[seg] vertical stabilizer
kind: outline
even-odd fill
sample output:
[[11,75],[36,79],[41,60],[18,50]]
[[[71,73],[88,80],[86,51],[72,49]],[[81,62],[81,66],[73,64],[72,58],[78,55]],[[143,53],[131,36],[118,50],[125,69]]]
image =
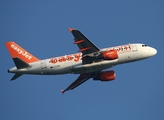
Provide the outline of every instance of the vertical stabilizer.
[[39,61],[39,59],[34,56],[18,45],[14,42],[6,42],[5,44],[12,58],[19,58],[23,61],[27,63],[29,63]]

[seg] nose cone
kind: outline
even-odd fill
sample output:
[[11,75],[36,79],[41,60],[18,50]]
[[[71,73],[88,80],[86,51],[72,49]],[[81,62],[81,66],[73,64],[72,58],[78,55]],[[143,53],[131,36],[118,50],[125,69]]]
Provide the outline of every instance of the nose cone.
[[157,54],[157,50],[155,48],[151,48],[150,51],[153,57],[155,54]]

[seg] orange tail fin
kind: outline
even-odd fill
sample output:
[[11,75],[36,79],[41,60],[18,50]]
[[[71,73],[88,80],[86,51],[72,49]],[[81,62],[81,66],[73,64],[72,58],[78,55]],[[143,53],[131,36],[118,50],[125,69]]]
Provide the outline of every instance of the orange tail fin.
[[25,62],[28,63],[39,61],[39,59],[35,57],[24,49],[18,45],[14,42],[6,42],[5,44],[12,58],[19,58]]

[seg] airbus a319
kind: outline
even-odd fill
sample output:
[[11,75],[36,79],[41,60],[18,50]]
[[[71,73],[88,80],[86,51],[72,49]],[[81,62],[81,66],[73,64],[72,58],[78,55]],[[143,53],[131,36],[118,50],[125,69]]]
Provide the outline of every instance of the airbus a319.
[[70,73],[75,74],[79,74],[79,77],[71,84],[64,90],[62,90],[62,94],[66,91],[71,90],[75,88],[91,78],[94,80],[103,81],[111,81],[115,79],[115,72],[112,70],[105,70],[112,67],[114,67],[113,66],[131,62],[142,60],[150,57],[155,55],[158,51],[154,48],[141,43],[137,43],[121,45],[113,47],[105,48],[101,49],[99,48],[95,45],[86,37],[78,30],[73,29],[69,27],[69,31],[73,34],[74,38],[74,44],[76,44],[77,45],[79,49],[78,53],[56,57],[41,60],[31,54],[14,42],[6,42],[5,44],[16,66],[8,70],[9,73],[15,73],[15,74],[11,79],[11,80],[15,80],[16,79],[24,74],[48,75],[68,74]]

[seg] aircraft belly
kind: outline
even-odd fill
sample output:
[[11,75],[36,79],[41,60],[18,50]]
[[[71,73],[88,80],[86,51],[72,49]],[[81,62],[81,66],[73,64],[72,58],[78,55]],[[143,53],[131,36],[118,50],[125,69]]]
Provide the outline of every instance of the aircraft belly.
[[108,68],[113,67],[113,66],[117,61],[118,59],[114,60],[109,60],[98,62],[93,63],[89,64],[81,65],[77,66],[73,66],[69,68],[72,70],[72,73],[77,74],[87,73],[92,72],[100,71]]
[[64,74],[71,73],[70,66],[72,66],[72,63],[68,62],[64,63],[59,63],[55,64],[49,63],[48,66],[47,70],[47,74],[53,74],[51,75],[56,74]]
[[51,74],[64,74],[71,73],[71,71],[69,67],[64,67],[66,68],[54,69],[48,70],[48,73]]

